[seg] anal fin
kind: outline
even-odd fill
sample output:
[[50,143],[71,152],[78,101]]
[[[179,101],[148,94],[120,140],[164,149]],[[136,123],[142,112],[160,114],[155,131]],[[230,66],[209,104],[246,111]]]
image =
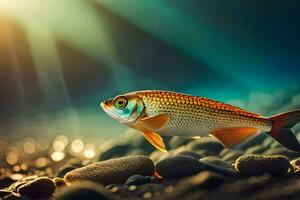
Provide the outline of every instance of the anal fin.
[[237,145],[249,138],[254,136],[260,133],[260,130],[256,129],[258,128],[248,127],[235,127],[231,128],[226,128],[213,130],[210,134],[217,138],[222,144],[228,148],[233,148]]

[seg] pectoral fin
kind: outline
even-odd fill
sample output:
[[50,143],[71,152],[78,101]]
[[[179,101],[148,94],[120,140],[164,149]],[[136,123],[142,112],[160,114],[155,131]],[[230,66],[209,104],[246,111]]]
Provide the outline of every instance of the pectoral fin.
[[260,132],[258,129],[251,127],[236,127],[232,128],[228,128],[218,129],[211,132],[210,134],[214,136],[215,137],[228,148],[232,148],[234,147],[245,140],[251,137],[256,135]]
[[166,126],[169,121],[169,116],[164,114],[160,115],[159,115],[151,117],[146,117],[139,120],[140,125],[145,129],[148,130],[154,131],[158,130],[163,127]]
[[155,147],[160,151],[165,152],[167,152],[164,142],[160,135],[157,134],[153,132],[148,131],[144,131],[143,134],[146,139]]

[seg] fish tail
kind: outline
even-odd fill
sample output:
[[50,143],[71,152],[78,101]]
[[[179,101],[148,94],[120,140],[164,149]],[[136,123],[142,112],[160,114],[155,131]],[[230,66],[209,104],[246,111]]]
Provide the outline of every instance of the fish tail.
[[300,145],[296,137],[291,130],[299,121],[300,123],[300,110],[295,110],[293,111],[284,113],[269,117],[270,120],[272,120],[272,127],[271,131],[266,134],[268,134],[278,142],[287,148],[293,151],[300,151]]

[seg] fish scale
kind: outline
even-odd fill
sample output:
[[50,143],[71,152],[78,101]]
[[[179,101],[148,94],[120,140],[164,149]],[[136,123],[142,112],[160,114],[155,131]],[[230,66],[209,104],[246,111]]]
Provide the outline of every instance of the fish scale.
[[160,130],[159,129],[161,135],[166,135],[173,136],[171,135],[184,136],[207,136],[209,132],[216,129],[232,127],[254,127],[264,131],[269,131],[271,128],[271,121],[263,117],[260,115],[248,112],[242,109],[226,104],[205,98],[186,95],[184,94],[162,91],[142,91],[136,93],[143,101],[145,105],[145,111],[148,116],[154,116],[162,114],[167,114],[170,118],[168,125]]

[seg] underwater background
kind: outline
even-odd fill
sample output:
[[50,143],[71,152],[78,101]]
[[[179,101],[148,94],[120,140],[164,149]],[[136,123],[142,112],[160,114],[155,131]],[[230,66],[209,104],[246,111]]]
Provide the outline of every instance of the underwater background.
[[[0,199],[34,200],[38,199],[77,200],[96,199],[117,200],[121,199],[144,200],[208,199],[237,200],[265,200],[300,199],[300,153],[289,149],[299,150],[300,132],[300,123],[293,127],[294,139],[289,126],[299,121],[300,97],[300,19],[300,1],[268,1],[169,0],[0,0]],[[252,112],[268,116],[298,109],[289,115],[293,122],[280,119],[272,122],[272,133],[262,133],[255,137],[242,142],[234,149],[228,149],[214,137],[192,138],[155,136],[155,142],[166,148],[167,152],[158,151],[144,137],[140,132],[126,127],[110,117],[100,108],[100,102],[124,93],[146,89],[167,90],[205,97],[240,107]],[[246,131],[242,131],[234,137],[230,142],[245,136]],[[276,129],[278,124],[285,128]]]
[[281,1],[220,1],[174,0],[156,1],[120,0],[116,1],[106,0],[87,1],[79,0],[52,0],[42,2],[38,0],[0,0],[0,135],[5,138],[34,137],[53,137],[60,134],[71,136],[111,138],[118,137],[128,128],[111,119],[100,109],[99,104],[102,100],[127,92],[146,89],[161,89],[187,93],[207,97],[244,108],[250,111],[268,115],[299,108],[300,104],[300,61],[299,57],[300,49],[299,36],[300,32],[299,11],[299,1],[291,1],[285,3]]

